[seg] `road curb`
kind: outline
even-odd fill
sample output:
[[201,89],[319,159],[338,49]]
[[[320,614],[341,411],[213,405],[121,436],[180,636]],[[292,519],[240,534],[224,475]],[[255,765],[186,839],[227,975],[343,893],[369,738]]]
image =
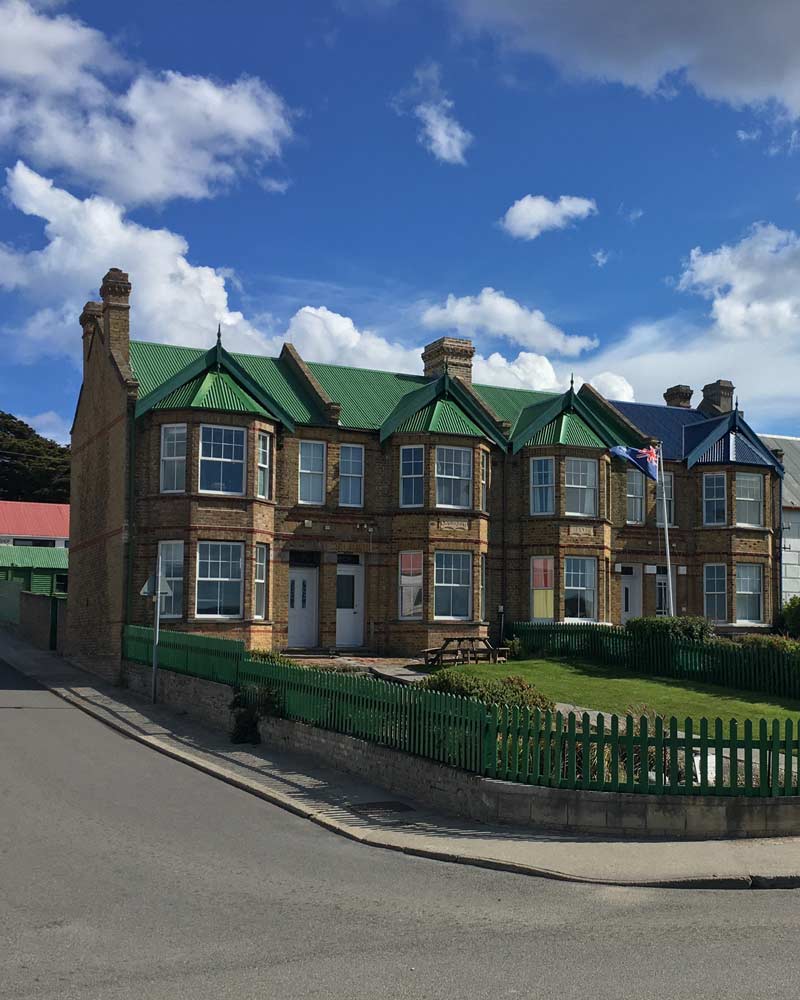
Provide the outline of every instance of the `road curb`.
[[657,879],[638,879],[632,880],[586,876],[488,857],[469,856],[440,849],[420,847],[408,847],[389,841],[376,832],[363,832],[320,811],[297,802],[291,797],[244,778],[224,766],[210,763],[189,751],[176,749],[157,737],[138,732],[134,727],[110,717],[108,712],[89,703],[70,689],[50,684],[47,680],[11,666],[39,682],[53,694],[121,735],[194,769],[257,797],[334,833],[361,844],[425,859],[565,882],[631,888],[644,888],[756,890],[800,888],[800,875],[762,875],[751,873],[739,875],[710,875]]

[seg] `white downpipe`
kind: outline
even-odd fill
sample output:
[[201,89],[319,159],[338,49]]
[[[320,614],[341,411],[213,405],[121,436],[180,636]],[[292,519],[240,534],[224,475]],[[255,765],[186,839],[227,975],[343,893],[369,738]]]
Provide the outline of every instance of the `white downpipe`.
[[669,616],[674,617],[674,606],[672,580],[671,557],[669,543],[669,531],[666,496],[663,465],[663,446],[659,442],[658,451],[658,474],[661,485],[662,493],[662,513],[664,529],[666,558],[668,585],[668,598]]

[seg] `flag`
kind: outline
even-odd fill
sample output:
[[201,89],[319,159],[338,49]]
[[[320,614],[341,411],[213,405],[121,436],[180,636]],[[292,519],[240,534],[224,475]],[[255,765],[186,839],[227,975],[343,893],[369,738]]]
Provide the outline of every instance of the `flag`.
[[653,446],[640,449],[619,445],[610,448],[611,454],[629,461],[652,480],[658,481],[658,450]]

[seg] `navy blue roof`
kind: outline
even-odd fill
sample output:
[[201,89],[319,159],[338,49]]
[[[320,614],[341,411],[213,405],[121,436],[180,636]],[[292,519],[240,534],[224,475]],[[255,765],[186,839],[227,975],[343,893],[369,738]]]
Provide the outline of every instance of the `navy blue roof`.
[[668,460],[679,461],[684,457],[683,444],[683,428],[700,423],[708,423],[710,428],[711,423],[706,416],[696,409],[655,404],[636,403],[612,401],[612,405],[645,434],[662,442],[664,458]]

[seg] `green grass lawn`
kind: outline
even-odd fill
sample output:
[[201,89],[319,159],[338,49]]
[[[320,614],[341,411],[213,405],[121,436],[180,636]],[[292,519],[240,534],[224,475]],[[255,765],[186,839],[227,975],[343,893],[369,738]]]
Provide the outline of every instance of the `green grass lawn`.
[[572,704],[588,709],[624,714],[629,707],[645,705],[666,717],[675,716],[680,720],[688,716],[697,721],[700,717],[743,720],[765,718],[792,719],[796,722],[800,716],[800,702],[698,683],[640,676],[621,669],[571,660],[541,659],[510,662],[498,665],[486,664],[466,665],[455,668],[466,673],[484,677],[511,675],[522,676],[555,702]]

